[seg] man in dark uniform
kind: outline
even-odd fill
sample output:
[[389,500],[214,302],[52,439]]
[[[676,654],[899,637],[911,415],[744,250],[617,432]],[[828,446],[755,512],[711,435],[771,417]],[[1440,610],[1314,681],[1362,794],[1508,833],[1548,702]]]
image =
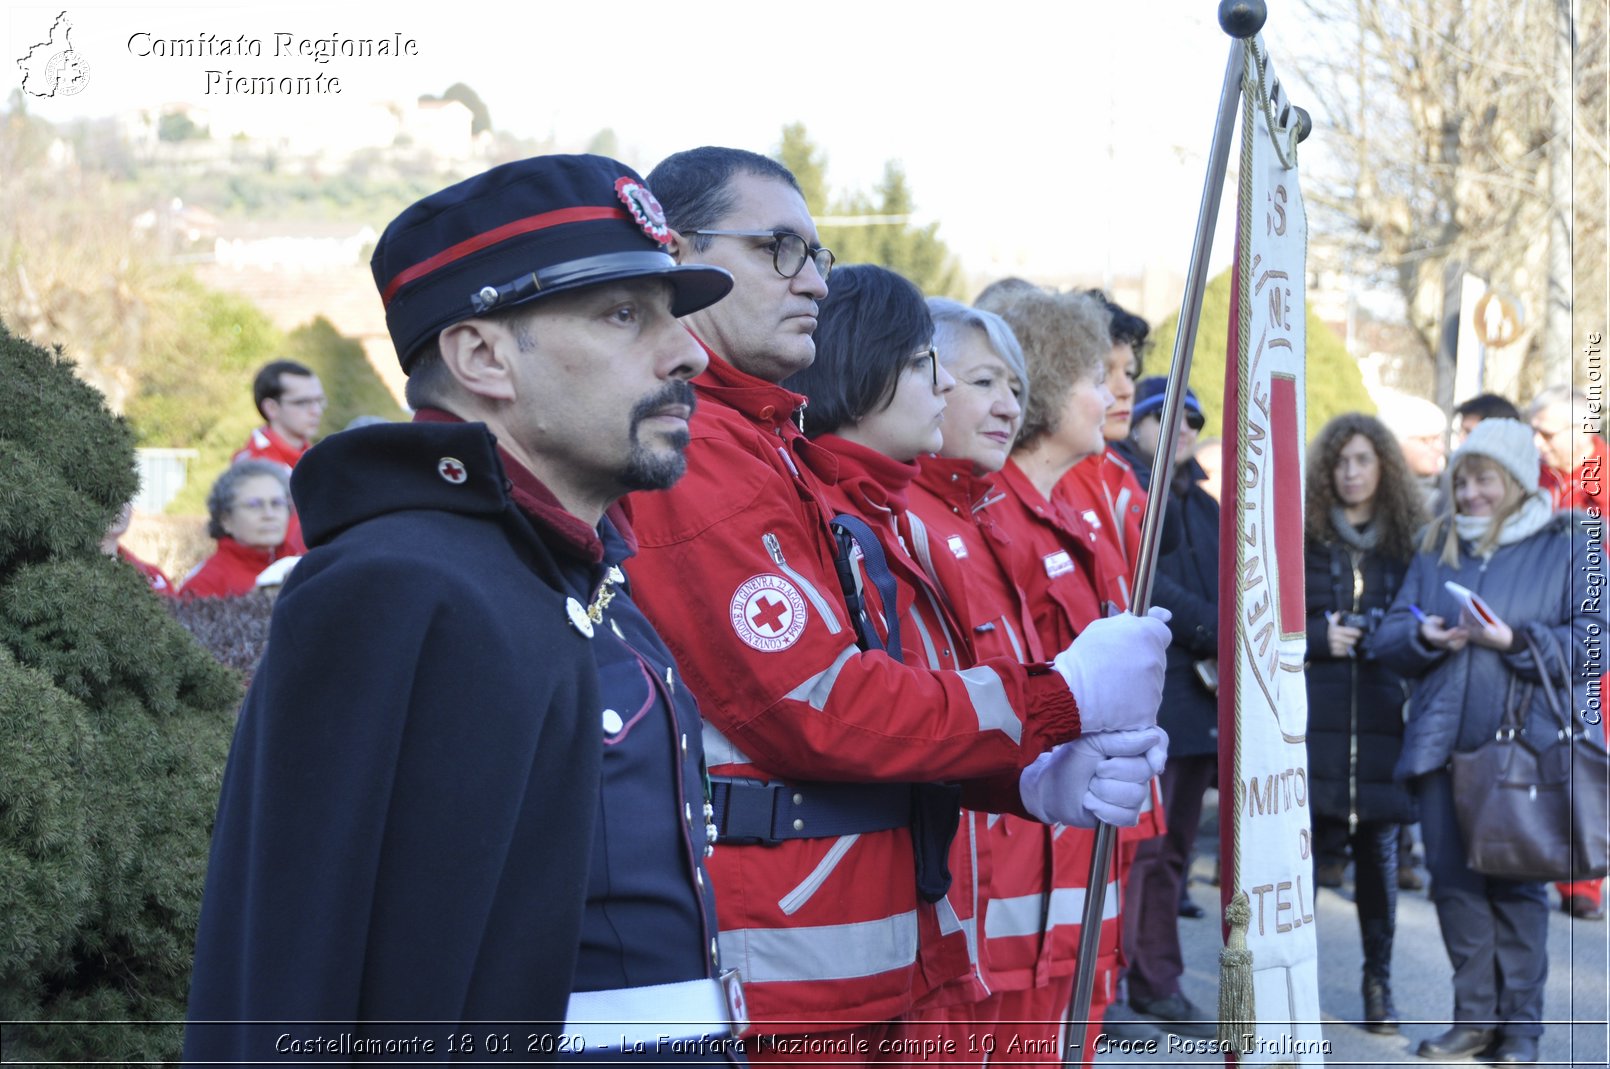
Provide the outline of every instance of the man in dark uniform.
[[726,271],[673,263],[659,206],[636,173],[611,159],[542,157],[500,166],[415,203],[387,227],[371,262],[416,420],[343,432],[316,446],[296,469],[292,485],[311,549],[278,598],[267,650],[241,714],[224,781],[200,922],[185,1053],[189,1063],[270,1064],[351,1059],[525,1061],[584,1054],[734,1058],[741,995],[722,979],[705,859],[710,841],[697,708],[669,652],[633,602],[620,566],[636,546],[614,502],[627,491],[666,488],[682,474],[695,376],[707,359],[676,318],[715,302],[732,286]]

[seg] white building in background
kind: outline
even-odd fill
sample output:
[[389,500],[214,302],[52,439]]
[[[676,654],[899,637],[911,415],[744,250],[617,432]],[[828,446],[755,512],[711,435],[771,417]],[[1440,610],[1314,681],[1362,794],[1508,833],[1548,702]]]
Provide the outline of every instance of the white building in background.
[[[491,145],[491,135],[472,133],[473,115],[469,108],[455,100],[382,101],[302,108],[264,108],[258,102],[221,100],[210,108],[179,101],[117,116],[120,131],[139,157],[146,162],[197,166],[271,159],[279,170],[331,171],[340,169],[362,154],[390,153],[451,168],[472,163]],[[162,141],[162,122],[175,115],[184,118],[205,136],[183,141]]]

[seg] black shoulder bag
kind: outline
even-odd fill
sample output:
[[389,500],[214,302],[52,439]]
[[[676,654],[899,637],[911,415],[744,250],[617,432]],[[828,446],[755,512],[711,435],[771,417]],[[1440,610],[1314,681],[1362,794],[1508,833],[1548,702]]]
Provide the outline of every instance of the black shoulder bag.
[[[1526,682],[1511,674],[1503,717],[1494,739],[1469,752],[1453,753],[1450,767],[1456,812],[1471,869],[1485,875],[1523,881],[1553,882],[1598,879],[1610,873],[1610,809],[1606,809],[1610,762],[1601,730],[1576,722],[1568,710],[1570,691],[1562,699],[1536,633],[1530,627],[1521,632],[1539,669],[1541,683]],[[1544,738],[1530,739],[1523,728],[1537,691],[1558,727]],[[1553,634],[1541,632],[1568,680],[1570,667],[1563,659]]]

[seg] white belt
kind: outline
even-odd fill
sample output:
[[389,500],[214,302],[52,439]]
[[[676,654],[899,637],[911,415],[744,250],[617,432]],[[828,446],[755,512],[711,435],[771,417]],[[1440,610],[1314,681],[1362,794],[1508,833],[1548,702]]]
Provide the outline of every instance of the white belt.
[[705,1037],[726,1038],[734,1034],[726,996],[720,982],[712,978],[657,985],[586,992],[572,992],[569,998],[564,1031],[576,1052],[615,1049],[636,1044],[652,1045],[661,1040],[691,1040]]

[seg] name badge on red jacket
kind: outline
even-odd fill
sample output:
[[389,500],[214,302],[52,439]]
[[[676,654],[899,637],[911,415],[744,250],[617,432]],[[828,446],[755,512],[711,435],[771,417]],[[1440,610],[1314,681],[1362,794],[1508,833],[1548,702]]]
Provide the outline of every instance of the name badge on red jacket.
[[1070,556],[1065,550],[1060,550],[1043,557],[1043,563],[1048,577],[1055,579],[1060,576],[1073,573],[1076,567]]

